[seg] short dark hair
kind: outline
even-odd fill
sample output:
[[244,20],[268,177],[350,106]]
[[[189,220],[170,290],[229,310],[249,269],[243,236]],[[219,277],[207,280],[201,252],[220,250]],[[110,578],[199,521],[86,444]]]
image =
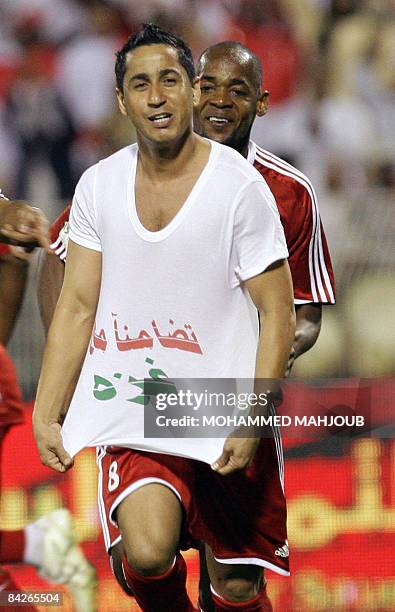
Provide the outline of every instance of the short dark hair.
[[231,59],[238,56],[241,52],[247,54],[252,65],[253,74],[257,88],[261,89],[263,80],[262,71],[262,65],[259,58],[252,50],[241,43],[236,41],[225,41],[212,45],[203,51],[197,63],[197,71],[199,75],[205,62],[212,51],[219,50],[226,56]]
[[195,78],[195,68],[191,50],[183,40],[174,34],[166,31],[151,22],[147,24],[143,24],[141,29],[135,34],[130,37],[120,51],[116,52],[116,57],[115,70],[117,86],[121,92],[123,89],[123,81],[126,71],[126,58],[128,53],[138,47],[147,45],[162,44],[171,46],[177,50],[179,62],[186,72],[192,84]]

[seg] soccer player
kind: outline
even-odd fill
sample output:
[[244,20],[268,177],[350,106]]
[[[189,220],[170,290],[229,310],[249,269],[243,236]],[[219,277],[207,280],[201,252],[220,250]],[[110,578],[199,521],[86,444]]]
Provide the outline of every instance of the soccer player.
[[[296,330],[287,369],[288,376],[295,360],[314,345],[320,332],[322,304],[331,304],[335,302],[333,272],[325,236],[320,219],[315,191],[309,179],[293,166],[257,145],[250,137],[252,127],[256,117],[264,116],[268,109],[269,92],[262,90],[262,68],[259,58],[249,49],[240,43],[227,41],[212,46],[205,50],[198,61],[197,70],[200,81],[201,97],[195,109],[194,122],[195,131],[201,135],[227,145],[238,151],[253,165],[266,181],[274,195],[284,229],[289,255],[288,259],[292,276],[296,317]],[[207,584],[203,553],[201,550],[201,600],[207,612],[213,609]]]
[[[48,224],[43,214],[25,203],[13,203],[0,194],[0,221],[6,226],[4,239],[16,245],[0,244],[0,456],[5,437],[11,427],[23,422],[23,403],[14,365],[5,348],[13,329],[23,297],[27,274],[29,255],[22,249],[17,248],[23,246],[48,245]],[[70,589],[76,610],[87,612],[94,609],[94,591],[95,577],[93,568],[87,562],[80,548],[75,545],[71,515],[65,508],[54,511],[27,525],[24,529],[14,531],[0,530],[0,562],[8,564],[21,563],[31,564],[38,568],[42,576],[52,583],[65,583]],[[7,570],[0,569],[0,590],[15,591],[20,590]]]
[[[283,376],[294,334],[294,310],[285,239],[275,202],[263,179],[237,152],[192,133],[193,104],[199,97],[191,52],[181,40],[150,24],[130,39],[118,54],[116,66],[118,106],[135,124],[138,145],[129,146],[87,170],[77,186],[70,217],[70,234],[64,283],[48,336],[33,420],[38,449],[43,462],[61,473],[72,466],[72,457],[81,447],[103,445],[98,452],[100,504],[107,546],[111,545],[108,525],[119,525],[125,550],[124,573],[142,610],[194,610],[185,590],[185,564],[178,550],[200,539],[206,542],[213,596],[217,610],[270,610],[261,570],[270,563],[288,575],[288,558],[277,553],[286,547],[285,534],[267,517],[267,486],[274,478],[281,489],[278,463],[271,460],[277,439],[248,438],[206,439],[143,438],[143,398],[137,385],[146,377],[208,377],[274,379]],[[258,310],[262,323],[258,340]]]
[[[326,239],[319,215],[317,199],[313,186],[307,177],[294,167],[261,147],[249,138],[255,118],[265,115],[268,109],[269,93],[262,90],[262,69],[259,58],[249,49],[240,43],[229,41],[214,45],[203,52],[199,60],[197,70],[200,80],[201,97],[194,114],[194,129],[201,135],[230,146],[241,153],[261,174],[268,184],[275,198],[283,226],[289,252],[289,262],[293,282],[296,313],[296,331],[288,369],[288,374],[295,359],[311,348],[317,340],[321,325],[322,304],[333,304],[335,300],[334,277]],[[50,322],[63,279],[64,268],[57,258],[45,257],[42,308],[47,314],[46,320]],[[60,260],[64,260],[67,252],[67,229],[61,232],[69,217],[69,205],[51,228],[51,237]],[[50,290],[53,283],[57,283],[55,291]]]
[[198,62],[197,71],[200,80],[201,98],[195,110],[194,123],[195,131],[201,135],[232,147],[243,155],[258,171],[266,181],[274,195],[284,229],[289,253],[288,259],[292,275],[296,313],[296,331],[289,366],[289,372],[293,361],[313,346],[320,332],[322,304],[334,304],[335,294],[333,272],[326,240],[319,214],[316,194],[310,181],[304,174],[283,160],[262,148],[249,138],[255,118],[264,116],[268,110],[269,92],[262,89],[262,68],[259,58],[249,49],[239,42],[227,41],[212,46],[203,52]]
[[[334,288],[333,273],[325,236],[319,215],[314,189],[307,177],[291,165],[258,146],[250,138],[251,129],[256,116],[264,116],[268,107],[268,91],[262,91],[262,69],[259,60],[253,52],[239,43],[225,42],[212,46],[203,53],[198,64],[198,72],[200,79],[201,98],[195,108],[194,129],[202,135],[232,147],[237,150],[252,163],[265,179],[275,197],[284,229],[289,253],[289,261],[293,282],[296,313],[296,330],[287,370],[289,375],[294,360],[313,346],[320,332],[322,303],[334,303]],[[51,228],[51,238],[58,258],[45,256],[41,274],[39,297],[44,321],[47,327],[50,323],[63,280],[64,268],[63,264],[67,251],[69,207],[68,206]],[[120,556],[117,544],[113,549],[113,567],[119,581],[125,587],[122,571],[117,561]],[[209,592],[205,589],[204,599],[205,609],[210,610]],[[201,574],[205,574],[204,563]]]

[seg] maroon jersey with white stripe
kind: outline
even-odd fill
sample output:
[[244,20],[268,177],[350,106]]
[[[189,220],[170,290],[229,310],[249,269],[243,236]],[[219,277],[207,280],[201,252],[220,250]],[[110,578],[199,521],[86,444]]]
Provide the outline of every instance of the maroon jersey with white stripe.
[[333,271],[326,239],[320,218],[315,191],[309,179],[301,172],[283,160],[250,141],[248,155],[248,159],[261,174],[269,186],[275,198],[283,226],[289,252],[289,263],[293,282],[295,304],[301,304],[310,302],[334,304],[335,300],[335,291]]
[[[250,141],[248,159],[266,180],[275,198],[283,226],[289,252],[289,263],[293,281],[295,305],[311,302],[334,304],[335,300],[335,291],[333,271],[326,239],[319,214],[317,199],[313,186],[306,176],[288,163]],[[67,250],[67,236],[61,232],[69,218],[70,204],[60,215],[51,228],[51,239],[54,252],[65,261]]]
[[57,218],[51,226],[50,231],[51,248],[63,263],[65,263],[67,253],[68,239],[68,224],[71,208],[71,204],[68,204],[67,206]]

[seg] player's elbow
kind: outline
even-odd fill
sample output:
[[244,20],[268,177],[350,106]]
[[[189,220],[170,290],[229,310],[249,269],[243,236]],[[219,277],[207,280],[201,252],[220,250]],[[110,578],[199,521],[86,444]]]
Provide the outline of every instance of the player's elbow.
[[278,303],[271,308],[263,307],[262,309],[258,309],[261,321],[264,326],[270,326],[270,328],[280,330],[284,337],[294,338],[296,327],[296,315],[293,300],[289,299]]
[[292,299],[288,304],[284,304],[281,315],[281,320],[280,324],[282,329],[283,329],[285,334],[289,337],[291,342],[294,338],[296,327],[296,317],[294,304]]
[[93,320],[95,315],[96,307],[91,304],[83,299],[79,300],[77,299],[72,302],[64,302],[66,303],[59,302],[57,308],[60,312],[61,316],[72,320],[78,325],[83,325],[89,323]]
[[310,346],[308,347],[311,348],[315,344],[318,339],[321,329],[321,319],[319,322],[310,324],[309,335]]
[[314,346],[318,339],[320,333],[321,327],[321,320],[316,322],[304,322],[304,325],[300,325],[299,319],[297,323],[295,335],[295,339],[296,351],[298,356],[309,350]]
[[61,294],[58,302],[55,311],[49,330],[49,334],[51,337],[54,333],[63,335],[66,329],[70,334],[83,335],[86,330],[92,330],[96,309],[96,304],[92,304],[81,296],[75,295],[73,299],[69,299],[68,297]]
[[322,317],[322,308],[321,304],[306,304],[297,307],[296,316],[295,348],[298,355],[302,354],[314,346],[320,334]]

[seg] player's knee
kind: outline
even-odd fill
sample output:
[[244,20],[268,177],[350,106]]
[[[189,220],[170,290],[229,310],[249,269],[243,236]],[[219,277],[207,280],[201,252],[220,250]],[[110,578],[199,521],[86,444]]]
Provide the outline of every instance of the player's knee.
[[226,600],[232,602],[242,602],[251,599],[257,595],[259,588],[259,583],[243,577],[230,577],[220,581],[218,585],[217,584],[218,594]]
[[145,542],[134,545],[132,549],[126,550],[127,559],[129,564],[134,570],[140,574],[150,576],[157,576],[167,571],[173,563],[175,557],[176,551],[170,550],[167,546],[159,544],[149,543]]

